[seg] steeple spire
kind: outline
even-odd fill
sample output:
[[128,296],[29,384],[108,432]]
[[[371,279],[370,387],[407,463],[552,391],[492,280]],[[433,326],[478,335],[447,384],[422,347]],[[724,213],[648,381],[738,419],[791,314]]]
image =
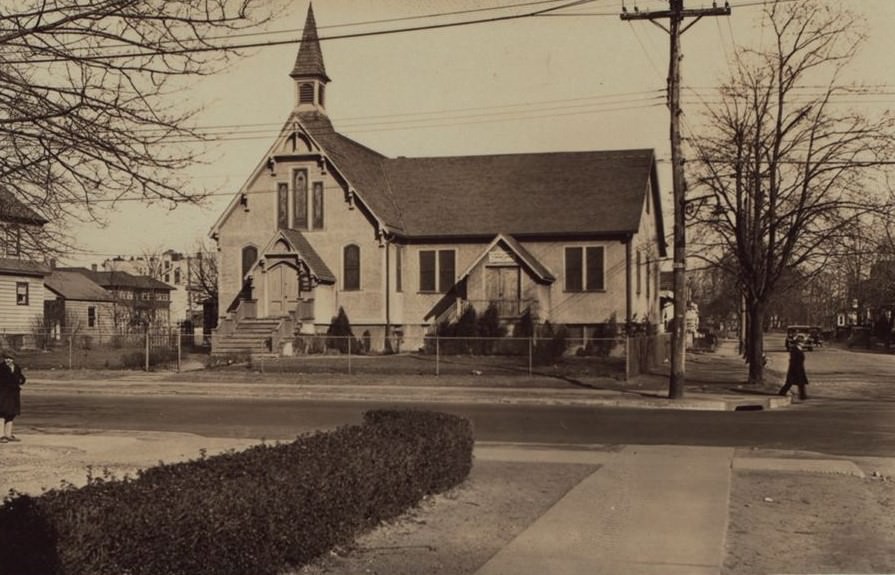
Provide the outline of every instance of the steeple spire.
[[309,4],[301,41],[294,67],[289,75],[296,80],[300,78],[317,78],[325,83],[331,81],[326,73],[313,10],[313,6]]
[[313,7],[309,4],[301,42],[295,63],[290,75],[295,81],[295,109],[300,112],[315,112],[325,115],[324,101],[325,87],[330,80],[326,73],[319,41]]

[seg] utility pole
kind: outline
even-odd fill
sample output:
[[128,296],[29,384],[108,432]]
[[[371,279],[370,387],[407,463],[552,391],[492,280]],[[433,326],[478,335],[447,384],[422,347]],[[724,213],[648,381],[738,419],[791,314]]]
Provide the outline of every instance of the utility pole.
[[[681,107],[680,102],[680,63],[681,59],[680,36],[704,16],[728,16],[731,12],[729,5],[702,9],[684,9],[683,0],[669,0],[670,10],[656,11],[639,11],[629,12],[623,8],[622,21],[647,20],[667,32],[670,38],[670,50],[668,82],[668,104],[671,118],[670,129],[673,196],[674,204],[673,251],[674,311],[671,358],[671,371],[669,383],[669,398],[676,399],[683,398],[685,378],[685,326],[687,306],[686,285],[686,247],[685,212],[686,202],[680,124]],[[657,21],[666,19],[670,22],[668,29]],[[685,18],[695,18],[689,25],[682,26]]]

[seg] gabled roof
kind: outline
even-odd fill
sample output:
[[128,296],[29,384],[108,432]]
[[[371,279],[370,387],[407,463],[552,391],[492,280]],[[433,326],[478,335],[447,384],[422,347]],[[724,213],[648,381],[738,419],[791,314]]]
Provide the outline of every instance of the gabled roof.
[[539,281],[545,283],[551,283],[555,280],[555,276],[538,260],[515,239],[511,236],[503,234],[498,234],[459,277],[464,278],[470,274],[492,250],[497,245],[502,244],[508,248],[534,276]]
[[49,267],[41,263],[32,261],[13,258],[0,258],[0,274],[41,277],[47,275],[50,271]]
[[305,77],[319,77],[328,82],[330,80],[326,73],[319,41],[315,19],[312,5],[309,5],[300,46],[293,70],[289,75],[294,78]]
[[405,233],[409,236],[436,237],[491,235],[501,232],[518,237],[524,235],[584,234],[629,234],[638,232],[646,194],[650,191],[650,180],[654,159],[652,150],[625,150],[619,151],[571,152],[425,158],[401,158],[384,162],[392,196],[401,209]]
[[129,288],[132,289],[143,289],[165,291],[172,291],[176,288],[148,276],[139,275],[135,275],[122,271],[95,271],[81,267],[75,267],[73,268],[58,268],[59,270],[80,273],[95,283],[107,289]]
[[300,123],[324,150],[336,169],[356,190],[362,200],[386,226],[398,231],[403,231],[404,227],[401,217],[401,212],[390,193],[390,185],[383,165],[390,160],[385,156],[337,132],[327,116],[315,112],[303,112],[297,114]]
[[312,274],[316,276],[320,281],[327,283],[336,283],[336,277],[308,241],[306,237],[298,230],[292,229],[284,229],[279,231],[284,238],[288,241],[308,266]]
[[47,220],[42,217],[35,211],[21,201],[10,191],[0,188],[0,221],[14,222],[41,225],[46,224]]
[[44,280],[45,286],[53,292],[66,300],[93,301],[103,302],[108,301],[113,301],[111,294],[80,272],[71,271],[53,270]]
[[299,113],[298,117],[301,124],[322,148],[338,172],[348,180],[374,215],[394,232],[408,238],[491,237],[501,232],[515,237],[572,234],[626,235],[638,232],[646,194],[653,194],[661,253],[665,251],[661,204],[655,172],[655,153],[650,149],[390,159],[338,133],[327,117],[316,113]]

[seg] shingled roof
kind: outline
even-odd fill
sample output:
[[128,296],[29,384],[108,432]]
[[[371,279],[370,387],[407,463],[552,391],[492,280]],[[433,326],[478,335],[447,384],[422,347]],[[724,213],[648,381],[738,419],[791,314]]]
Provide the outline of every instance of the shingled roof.
[[32,261],[13,258],[4,258],[0,257],[0,273],[16,275],[40,277],[44,276],[50,272],[49,267],[42,263]]
[[312,4],[309,6],[300,46],[293,69],[289,76],[294,78],[305,77],[319,77],[328,82],[330,80],[326,73],[318,37]]
[[54,270],[44,280],[45,286],[58,295],[67,300],[88,301],[113,301],[111,294],[83,274],[75,271]]
[[398,233],[410,238],[491,237],[503,233],[517,237],[549,235],[598,234],[628,234],[637,232],[646,194],[653,193],[654,151],[649,149],[390,159],[338,133],[327,118],[319,114],[303,113],[298,116],[302,124],[320,144],[336,167],[357,190],[360,197],[380,219]]
[[79,273],[106,289],[126,288],[160,290],[171,291],[176,288],[148,276],[139,275],[133,275],[127,272],[121,271],[95,271],[85,268],[77,267],[75,268],[60,268],[61,271],[67,271]]
[[35,211],[16,198],[12,192],[4,189],[0,189],[0,221],[14,222],[41,225],[46,224],[47,220],[42,217]]

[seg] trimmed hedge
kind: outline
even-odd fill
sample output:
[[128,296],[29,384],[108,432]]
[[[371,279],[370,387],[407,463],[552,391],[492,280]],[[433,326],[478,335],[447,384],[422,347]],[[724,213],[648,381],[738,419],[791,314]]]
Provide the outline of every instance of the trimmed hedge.
[[473,435],[468,420],[437,412],[400,410],[366,412],[363,424],[305,436],[287,444],[262,444],[243,451],[150,468],[129,479],[92,478],[83,488],[63,487],[37,496],[17,495],[9,497],[0,508],[0,572],[4,575],[245,575],[273,575],[305,564],[335,546],[349,542],[360,533],[418,503],[424,495],[443,491],[464,481],[472,467]]

